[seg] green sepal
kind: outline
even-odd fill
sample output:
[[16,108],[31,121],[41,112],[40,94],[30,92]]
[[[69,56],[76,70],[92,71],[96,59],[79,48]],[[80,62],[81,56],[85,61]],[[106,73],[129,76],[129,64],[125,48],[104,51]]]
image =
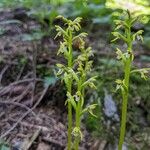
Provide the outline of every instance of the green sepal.
[[68,35],[66,31],[59,26],[57,25],[55,25],[56,31],[58,32],[55,37],[54,39],[56,39],[58,37],[63,36],[61,35],[68,37]]
[[89,86],[92,88],[96,89],[96,87],[93,82],[95,82],[97,77],[98,76],[93,76],[95,77],[92,77],[86,81],[81,85],[82,87],[83,88]]
[[126,42],[127,42],[127,38],[125,36],[118,32],[112,32],[112,33],[116,38],[121,39]]
[[84,32],[81,33],[73,38],[73,41],[78,39],[81,38],[81,39],[86,37],[88,34]]
[[116,49],[117,59],[121,59],[124,63],[125,61],[125,57],[121,50],[118,48]]
[[131,73],[136,73],[136,72],[141,74],[141,78],[144,78],[142,79],[147,80],[148,77],[147,76],[148,72],[149,74],[150,68],[143,68],[141,69],[136,69],[131,71],[130,73],[133,74]]
[[75,111],[77,106],[73,96],[68,92],[67,93],[67,100],[65,104],[68,102],[70,102],[74,109],[75,109]]
[[136,39],[136,38],[141,40],[143,43],[143,39],[142,34],[144,31],[142,30],[140,30],[138,31],[132,35],[132,40],[135,41]]
[[77,82],[79,81],[79,77],[78,79],[77,73],[75,73],[73,69],[72,70],[70,67],[68,71]]
[[72,135],[75,137],[77,137],[81,139],[82,140],[83,139],[83,135],[79,127],[74,127],[73,132],[72,130]]
[[86,107],[86,108],[82,110],[81,115],[85,114],[83,113],[89,112],[93,117],[97,118],[97,117],[93,112],[93,111],[96,107],[98,104],[93,104]]

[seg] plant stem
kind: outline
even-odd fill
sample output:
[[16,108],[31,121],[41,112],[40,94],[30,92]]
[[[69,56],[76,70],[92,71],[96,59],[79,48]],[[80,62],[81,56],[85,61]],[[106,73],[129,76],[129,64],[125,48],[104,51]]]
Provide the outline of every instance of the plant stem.
[[[81,109],[80,104],[80,100],[77,105],[76,116],[76,128],[77,126],[80,130],[80,111]],[[78,150],[79,148],[80,138],[82,138],[77,136],[75,139],[75,150]]]
[[127,88],[125,92],[124,90],[122,93],[123,98],[122,109],[122,114],[121,127],[120,134],[119,145],[118,150],[122,150],[122,147],[124,140],[126,130],[126,126],[127,112],[128,96],[129,80],[130,70],[131,62],[129,59],[127,63],[126,62],[125,71],[125,84]]
[[[71,150],[72,142],[72,134],[71,136],[72,130],[72,107],[71,102],[68,101],[68,147],[67,145],[68,149],[69,150]],[[69,56],[68,61],[68,67],[72,68],[73,64],[72,55],[72,35],[70,31],[69,36],[70,34],[69,38],[70,36],[68,43]],[[68,82],[69,88],[68,86],[68,91],[71,95],[72,91],[72,80],[71,78]]]
[[[81,101],[82,97],[81,95],[77,104],[76,113],[76,127],[80,129],[80,121],[81,107]],[[80,137],[77,136],[75,139],[75,150],[78,150],[79,148]],[[78,91],[82,92],[81,91],[81,85],[82,83],[81,78],[78,83]]]
[[[81,115],[82,109],[82,105],[84,102],[84,90],[85,92],[84,88],[81,88],[81,86],[85,81],[84,71],[83,73],[82,71],[80,81],[78,83],[78,91],[81,92],[81,95],[79,100],[77,104],[76,115],[76,127],[79,128],[80,131],[81,126],[80,128],[81,120]],[[78,136],[80,137],[76,137],[75,140],[75,150],[78,150],[79,148],[79,144],[81,140],[82,137]],[[86,60],[85,67],[87,65],[87,61]]]
[[129,55],[127,59],[126,57],[126,61],[124,65],[125,65],[124,68],[124,82],[125,88],[122,92],[122,99],[123,97],[122,105],[122,109],[121,124],[120,134],[119,143],[118,150],[122,150],[122,148],[124,141],[126,131],[126,127],[127,113],[128,98],[129,92],[129,82],[130,78],[131,66],[132,60],[131,56],[132,50],[132,45],[131,32],[131,28],[129,27],[126,31],[128,40],[127,45],[128,45],[128,49],[127,51]]
[[72,107],[70,102],[68,102],[68,150],[71,150],[72,136],[71,137],[72,127]]

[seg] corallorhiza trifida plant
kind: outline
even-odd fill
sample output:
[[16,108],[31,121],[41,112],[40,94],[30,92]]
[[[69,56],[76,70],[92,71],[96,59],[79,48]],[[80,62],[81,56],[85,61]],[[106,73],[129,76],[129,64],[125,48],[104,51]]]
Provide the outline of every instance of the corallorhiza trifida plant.
[[[59,27],[61,26],[56,26],[56,31],[58,32],[56,36],[56,37],[60,36],[64,37],[62,42],[60,42],[60,47],[58,51],[58,54],[60,54],[65,58],[67,63],[65,64],[56,64],[59,69],[57,76],[61,76],[66,86],[67,90],[67,96],[66,105],[68,105],[68,142],[67,149],[70,150],[74,149],[77,150],[79,149],[79,144],[82,139],[82,133],[80,128],[81,124],[81,117],[84,113],[88,111],[89,113],[93,115],[92,111],[96,106],[96,104],[91,105],[85,108],[84,107],[84,103],[85,99],[84,97],[85,93],[85,89],[88,85],[92,88],[96,88],[93,82],[95,82],[95,77],[88,78],[88,74],[91,69],[92,63],[93,62],[88,59],[93,55],[90,47],[86,48],[85,49],[85,45],[84,38],[88,35],[85,33],[78,33],[81,28],[80,24],[81,20],[79,17],[72,21],[65,18],[61,16],[56,17],[60,19],[64,22],[64,28]],[[73,43],[76,42],[77,40],[79,44],[78,49],[73,48]],[[73,123],[73,110],[74,108],[75,116],[75,123]],[[76,55],[73,54],[76,49]]]
[[135,33],[133,33],[131,29],[135,23],[136,22],[137,22],[139,18],[135,17],[134,18],[128,10],[127,10],[125,18],[121,20],[115,20],[116,27],[114,32],[111,33],[115,36],[115,39],[111,41],[115,41],[119,39],[126,43],[127,47],[126,51],[124,52],[118,48],[116,49],[117,59],[118,59],[123,63],[124,67],[123,69],[124,73],[124,77],[121,81],[121,79],[116,80],[117,86],[117,90],[120,89],[122,94],[122,114],[121,119],[120,136],[119,141],[118,150],[122,150],[122,148],[124,141],[126,130],[127,109],[129,90],[129,85],[130,75],[133,73],[138,72],[140,73],[142,78],[146,79],[147,77],[146,75],[150,69],[150,68],[137,69],[133,70],[132,69],[132,63],[134,59],[133,43],[136,39],[143,41],[143,37],[142,36],[143,30],[140,30]]

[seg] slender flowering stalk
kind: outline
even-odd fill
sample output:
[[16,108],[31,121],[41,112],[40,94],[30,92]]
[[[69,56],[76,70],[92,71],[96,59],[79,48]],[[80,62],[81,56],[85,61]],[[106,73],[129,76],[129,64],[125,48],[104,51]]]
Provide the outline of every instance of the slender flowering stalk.
[[[64,21],[65,29],[61,28],[60,26],[56,26],[56,31],[58,32],[56,36],[63,36],[63,42],[60,42],[60,47],[58,51],[58,54],[62,54],[67,61],[67,65],[61,64],[56,64],[59,69],[57,75],[62,75],[62,79],[64,80],[67,90],[67,97],[66,104],[68,104],[68,150],[74,149],[77,150],[79,149],[79,144],[82,138],[82,133],[80,128],[81,124],[81,116],[87,111],[93,115],[92,111],[96,106],[96,104],[90,105],[88,107],[84,108],[84,95],[85,89],[88,85],[89,86],[93,88],[96,88],[93,82],[95,82],[95,77],[88,78],[87,76],[89,71],[91,70],[92,63],[89,59],[90,56],[92,56],[92,52],[91,48],[85,48],[85,44],[84,39],[87,35],[86,33],[79,33],[77,36],[76,34],[81,28],[80,24],[81,18],[76,18],[76,19],[72,21],[65,18],[61,16],[57,17],[60,18]],[[77,40],[79,44],[78,47],[79,54],[76,56],[73,55],[74,50],[73,49],[73,43],[76,42]],[[76,110],[75,111],[75,126],[73,129],[72,109]],[[72,142],[74,138],[74,140],[76,141]],[[74,91],[73,89],[74,86]],[[74,137],[73,139],[72,136]]]
[[[119,39],[123,40],[126,43],[127,47],[127,49],[125,53],[123,53],[118,47],[116,52],[117,54],[117,59],[121,60],[124,66],[124,79],[122,80],[118,79],[117,81],[116,79],[117,86],[116,90],[121,89],[122,97],[122,112],[121,121],[120,136],[119,141],[118,150],[122,150],[122,148],[124,141],[126,130],[127,111],[128,98],[129,92],[129,82],[131,73],[138,72],[140,73],[142,78],[146,79],[146,74],[150,68],[148,68],[132,70],[132,63],[134,59],[134,56],[132,47],[133,43],[136,39],[140,39],[143,40],[142,35],[143,31],[141,30],[137,31],[136,33],[132,33],[131,30],[131,28],[137,20],[139,18],[132,17],[130,12],[128,11],[125,19],[123,20],[115,20],[116,25],[115,32],[111,33],[115,36],[115,39],[112,41],[117,41],[115,40]],[[123,33],[118,29],[123,29],[124,33]]]
[[88,85],[89,86],[92,88],[96,88],[93,82],[95,82],[95,78],[97,77],[91,77],[89,80],[87,77],[88,72],[91,70],[92,61],[89,60],[89,57],[92,56],[92,52],[90,47],[86,49],[85,50],[84,41],[81,41],[81,43],[82,43],[80,47],[81,53],[76,60],[78,66],[76,74],[77,75],[76,79],[77,87],[77,91],[75,96],[76,98],[76,105],[75,109],[76,113],[76,126],[73,131],[74,134],[75,132],[75,150],[78,150],[79,145],[80,141],[82,138],[82,134],[80,130],[80,126],[81,118],[82,114],[87,111],[94,116],[94,113],[93,115],[92,111],[96,106],[96,104],[91,105],[86,108],[83,109],[85,99],[84,98],[85,89]]
[[[73,81],[71,76],[69,72],[67,71],[72,68],[73,68],[73,51],[72,47],[73,43],[73,33],[74,31],[78,31],[80,28],[79,21],[80,23],[81,18],[77,18],[76,20],[72,21],[70,21],[61,16],[56,17],[59,18],[63,20],[67,26],[67,28],[65,30],[60,27],[61,26],[56,26],[56,31],[58,32],[55,38],[59,36],[63,36],[63,42],[60,42],[60,47],[57,54],[63,54],[65,59],[67,60],[67,65],[65,66],[61,64],[57,64],[58,67],[60,68],[58,73],[57,74],[57,75],[61,75],[64,71],[63,81],[64,79],[68,93],[72,94],[72,87]],[[72,138],[72,106],[70,101],[68,101],[68,150],[71,150]]]

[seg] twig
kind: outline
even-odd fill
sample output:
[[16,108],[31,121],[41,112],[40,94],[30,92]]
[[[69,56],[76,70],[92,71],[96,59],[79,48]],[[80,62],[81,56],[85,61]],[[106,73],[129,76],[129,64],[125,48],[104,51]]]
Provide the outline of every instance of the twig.
[[1,104],[13,105],[21,107],[29,111],[36,117],[36,114],[28,107],[27,106],[17,102],[7,101],[0,101],[0,105]]
[[104,150],[106,146],[107,142],[108,141],[104,140],[100,143],[98,150]]
[[[42,131],[40,132],[50,132],[50,131],[47,127],[33,124],[31,124],[27,122],[19,122],[20,125],[28,128],[39,129]],[[15,122],[16,122],[16,120],[11,118],[8,120]]]
[[19,102],[26,96],[28,92],[31,87],[31,84],[30,84],[26,87],[28,88],[23,89],[23,90],[22,94],[14,98],[8,98],[7,101]]
[[34,80],[32,84],[33,89],[31,101],[31,107],[33,104],[35,91],[36,79],[35,81],[36,77],[36,72],[37,58],[37,47],[34,41],[33,44],[33,59],[32,63],[33,67],[33,78]]
[[0,114],[0,118],[4,116],[5,114],[5,112],[1,112]]
[[4,74],[9,67],[11,65],[6,65],[2,70],[0,74],[0,84],[1,86],[1,82]]
[[26,65],[25,63],[21,69],[20,73],[18,75],[16,80],[18,81],[21,77],[23,72]]
[[0,88],[0,95],[4,95],[5,93],[9,92],[9,91],[12,87],[13,86],[23,83],[27,82],[31,82],[35,80],[41,82],[43,82],[43,80],[39,78],[35,79],[31,78],[32,79],[27,79],[16,81],[12,83],[5,87]]
[[23,78],[24,79],[31,78],[32,74],[32,71],[28,72]]
[[[25,142],[23,145],[24,146],[20,149],[27,150],[31,147],[33,143],[37,138],[39,135],[41,131],[39,128],[33,135],[31,139],[26,141]],[[27,144],[27,142],[28,142],[28,143]]]
[[37,107],[43,98],[47,91],[49,87],[48,85],[43,91],[40,97],[37,102],[36,102],[32,108],[25,113],[24,114],[21,118],[18,119],[18,120],[10,129],[0,136],[1,140],[2,139],[6,136],[9,135],[12,130],[14,130],[15,127],[16,129],[16,127],[27,115]]
[[29,84],[26,89],[22,92],[22,94],[14,98],[12,101],[16,101],[19,102],[25,97],[29,90],[31,86],[30,84]]
[[63,148],[66,148],[64,147],[66,146],[61,143],[51,138],[43,137],[42,140],[46,142],[48,142],[55,145],[59,146]]

